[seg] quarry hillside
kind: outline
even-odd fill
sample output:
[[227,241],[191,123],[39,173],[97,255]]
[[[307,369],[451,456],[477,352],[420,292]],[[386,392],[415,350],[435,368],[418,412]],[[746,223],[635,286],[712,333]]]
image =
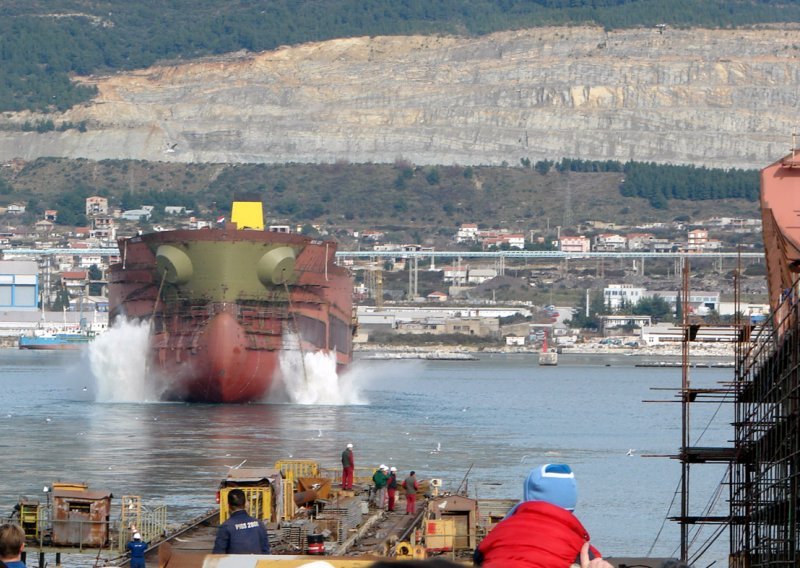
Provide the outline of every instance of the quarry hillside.
[[[726,168],[761,168],[789,151],[800,91],[800,25],[728,30],[656,28],[605,31],[598,27],[556,27],[497,33],[475,38],[443,36],[361,37],[289,46],[262,53],[243,52],[100,77],[81,77],[76,80],[97,85],[98,95],[88,104],[52,115],[4,112],[0,118],[0,161],[54,157],[95,160],[122,159],[192,163],[395,163],[400,160],[420,165],[518,165],[521,159],[538,160],[572,157],[588,160],[649,161]],[[83,127],[39,131],[23,128],[44,120]]]

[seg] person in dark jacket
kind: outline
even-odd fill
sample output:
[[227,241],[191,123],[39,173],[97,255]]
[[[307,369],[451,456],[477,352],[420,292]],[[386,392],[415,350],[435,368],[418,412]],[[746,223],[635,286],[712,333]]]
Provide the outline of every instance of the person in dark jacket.
[[374,489],[374,504],[376,508],[382,509],[386,504],[386,487],[388,480],[388,467],[382,463],[373,475]]
[[345,450],[342,453],[341,459],[342,461],[342,490],[349,490],[353,488],[354,460],[353,447],[353,443],[348,443]]
[[217,554],[270,554],[270,548],[267,534],[262,522],[248,515],[245,509],[246,498],[244,492],[240,489],[233,489],[228,494],[227,500],[231,513],[229,518],[219,526],[212,553]]
[[145,568],[145,553],[148,547],[148,544],[142,540],[141,534],[137,531],[133,532],[132,540],[127,545],[127,549],[130,553],[130,568]]
[[567,464],[546,464],[532,470],[525,481],[522,501],[514,507],[504,519],[493,528],[476,549],[473,560],[475,564],[487,568],[561,568],[576,564],[593,568],[610,568],[610,564],[602,559],[600,552],[589,544],[590,536],[573,512],[578,498],[574,474]]
[[402,482],[402,486],[405,490],[406,504],[406,515],[411,515],[416,513],[416,496],[419,486],[416,477],[415,471],[411,471],[408,477]]
[[395,497],[398,486],[397,475],[396,477],[397,468],[393,466],[390,469],[390,474],[387,482],[388,504],[387,510],[390,512],[394,512]]

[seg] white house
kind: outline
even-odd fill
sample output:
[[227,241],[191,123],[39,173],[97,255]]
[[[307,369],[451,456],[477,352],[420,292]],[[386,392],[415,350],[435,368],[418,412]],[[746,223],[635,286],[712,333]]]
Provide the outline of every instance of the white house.
[[94,265],[100,266],[103,265],[104,261],[103,257],[99,255],[80,255],[79,266],[84,268],[88,268]]
[[497,270],[490,268],[472,268],[468,270],[467,277],[467,282],[471,284],[479,284],[496,277],[497,275]]
[[108,215],[108,199],[100,196],[92,196],[85,199],[85,206],[86,210],[85,213],[87,216],[98,215]]
[[603,289],[604,304],[613,310],[618,309],[624,305],[636,305],[645,293],[645,289],[640,287],[635,287],[629,284],[612,284]]
[[443,278],[444,282],[451,283],[457,286],[463,286],[467,281],[467,268],[459,266],[446,266],[443,270]]
[[655,238],[650,241],[649,246],[649,250],[652,252],[670,252],[676,250],[677,248],[676,244],[666,239],[659,238]]
[[17,203],[13,203],[8,206],[6,212],[12,215],[20,215],[24,214],[26,210],[26,206],[23,204]]
[[624,250],[627,246],[627,240],[625,236],[617,234],[605,233],[603,234],[599,234],[595,239],[595,250],[600,251],[615,251]]
[[121,218],[125,220],[134,221],[139,221],[143,219],[147,220],[150,218],[151,214],[149,210],[143,208],[141,209],[134,209],[125,211],[121,214]]
[[361,234],[362,240],[380,241],[385,237],[384,232],[375,230],[364,230]]
[[484,249],[492,247],[499,247],[504,244],[511,248],[524,249],[525,245],[525,238],[524,234],[518,233],[511,233],[504,229],[500,230],[496,230],[478,231],[477,238],[481,243]]
[[[720,292],[700,291],[690,291],[688,299],[690,311],[704,316],[709,310],[719,311],[720,305]],[[678,300],[679,292],[674,289],[669,291],[649,291],[644,294],[647,297],[653,297],[657,295],[661,297],[671,305],[673,311],[676,311],[676,307]]]
[[478,224],[466,223],[461,225],[458,230],[455,239],[456,243],[469,242],[473,242],[477,240],[478,230]]
[[655,237],[652,233],[631,233],[626,236],[628,249],[633,251],[640,250],[647,250]]
[[525,336],[510,335],[505,337],[506,345],[509,346],[525,346]]

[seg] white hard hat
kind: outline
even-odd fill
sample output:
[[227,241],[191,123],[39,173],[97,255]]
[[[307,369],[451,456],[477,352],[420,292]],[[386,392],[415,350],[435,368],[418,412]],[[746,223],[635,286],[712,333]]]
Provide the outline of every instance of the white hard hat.
[[386,465],[385,464],[381,464],[379,467],[379,469],[383,470],[387,470],[388,469]]
[[352,443],[348,443],[346,447],[349,448],[353,448],[353,444]]
[[133,539],[136,540],[140,540],[141,538],[141,536],[139,532],[137,532],[133,534]]
[[397,468],[393,466],[390,469],[391,472],[396,472],[397,470]]

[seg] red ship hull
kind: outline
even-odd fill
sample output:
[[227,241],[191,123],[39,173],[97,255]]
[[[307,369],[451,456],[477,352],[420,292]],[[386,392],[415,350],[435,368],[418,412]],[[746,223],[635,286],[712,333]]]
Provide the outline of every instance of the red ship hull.
[[334,264],[335,243],[314,241],[298,235],[229,229],[210,230],[161,232],[120,241],[122,261],[109,270],[109,307],[112,322],[118,318],[145,319],[151,322],[148,376],[163,399],[197,402],[238,403],[262,400],[279,384],[281,354],[292,349],[299,356],[308,351],[334,353],[338,370],[350,363],[352,352],[352,282],[349,272]]

